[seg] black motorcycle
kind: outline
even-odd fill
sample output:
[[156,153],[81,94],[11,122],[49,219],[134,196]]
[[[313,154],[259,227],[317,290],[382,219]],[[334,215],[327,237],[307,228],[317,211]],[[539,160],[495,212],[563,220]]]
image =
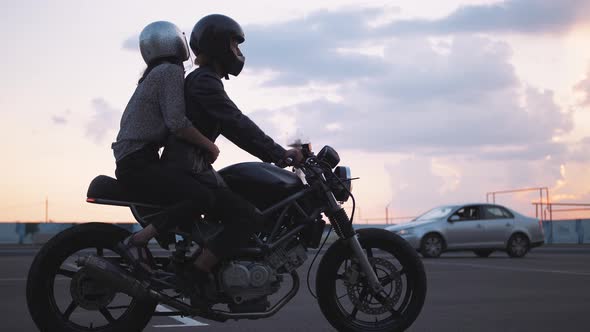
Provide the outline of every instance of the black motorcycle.
[[[227,259],[219,263],[205,284],[195,285],[180,276],[183,266],[191,264],[200,251],[224,227],[217,221],[202,215],[189,229],[178,229],[157,237],[157,241],[167,254],[154,256],[155,272],[150,274],[141,273],[121,257],[117,244],[130,234],[129,230],[107,223],[87,223],[70,228],[58,234],[43,246],[35,258],[29,272],[26,292],[29,311],[38,328],[43,331],[142,331],[153,316],[197,316],[221,322],[231,319],[259,319],[273,316],[296,295],[301,283],[296,270],[308,259],[309,248],[321,248],[315,252],[314,262],[327,240],[321,241],[327,226],[321,215],[328,217],[331,226],[325,239],[333,228],[339,238],[325,251],[316,273],[315,290],[320,309],[332,326],[341,331],[403,331],[413,323],[421,311],[426,296],[426,278],[423,265],[416,252],[405,240],[384,229],[353,229],[354,206],[349,167],[338,166],[340,159],[335,150],[326,145],[316,156],[304,145],[305,160],[294,174],[267,163],[252,162],[236,164],[223,169],[219,172],[231,189],[255,204],[267,221],[263,230],[251,237],[250,246],[238,249]],[[113,178],[100,175],[90,183],[87,202],[128,207],[142,227],[165,215],[162,207],[135,201]],[[340,205],[350,198],[353,203],[351,219]],[[167,310],[155,310],[160,303]]]

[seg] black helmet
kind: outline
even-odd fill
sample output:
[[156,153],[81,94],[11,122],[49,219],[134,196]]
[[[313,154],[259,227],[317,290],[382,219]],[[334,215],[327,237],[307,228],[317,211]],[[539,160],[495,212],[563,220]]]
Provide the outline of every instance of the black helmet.
[[227,16],[219,14],[211,14],[200,19],[195,25],[192,31],[190,39],[190,47],[196,55],[203,53],[211,57],[219,63],[227,73],[236,76],[240,73],[244,65],[245,58],[241,53],[237,55],[231,50],[230,43],[233,38],[239,43],[245,42],[244,33],[240,25],[234,20]]

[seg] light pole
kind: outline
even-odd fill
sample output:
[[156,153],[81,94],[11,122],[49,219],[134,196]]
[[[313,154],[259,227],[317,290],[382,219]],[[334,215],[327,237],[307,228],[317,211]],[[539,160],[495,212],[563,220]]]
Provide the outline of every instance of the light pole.
[[390,201],[385,207],[385,223],[388,224],[389,224],[389,207],[392,202]]

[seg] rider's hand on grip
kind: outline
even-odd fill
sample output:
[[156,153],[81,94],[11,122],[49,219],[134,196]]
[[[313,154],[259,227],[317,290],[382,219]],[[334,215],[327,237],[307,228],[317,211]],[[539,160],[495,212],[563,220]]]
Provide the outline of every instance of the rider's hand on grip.
[[285,167],[292,166],[299,167],[301,163],[303,160],[303,156],[302,152],[298,149],[289,149],[291,150],[287,150],[283,158],[283,159],[276,165],[283,168]]

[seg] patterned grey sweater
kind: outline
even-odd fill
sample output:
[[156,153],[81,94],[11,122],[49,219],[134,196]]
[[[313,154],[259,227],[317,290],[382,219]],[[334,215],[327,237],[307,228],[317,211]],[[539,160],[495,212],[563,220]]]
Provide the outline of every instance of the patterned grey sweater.
[[120,161],[126,156],[148,145],[160,148],[164,145],[169,134],[193,125],[186,116],[184,93],[184,71],[182,67],[174,64],[165,63],[155,67],[137,87],[124,112],[120,124],[120,130],[112,147],[116,161]]

